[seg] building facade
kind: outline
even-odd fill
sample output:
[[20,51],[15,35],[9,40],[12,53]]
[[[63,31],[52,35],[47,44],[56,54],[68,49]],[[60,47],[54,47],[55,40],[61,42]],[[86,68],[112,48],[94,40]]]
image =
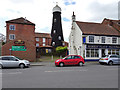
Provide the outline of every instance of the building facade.
[[106,55],[115,54],[120,55],[120,26],[119,22],[120,22],[119,20],[116,20],[104,19],[102,23],[98,23],[84,22],[77,21],[75,20],[75,16],[73,12],[72,21],[72,25],[71,32],[69,38],[69,54],[75,54],[83,56],[85,59],[86,60],[99,60],[99,58],[104,57]]
[[20,18],[15,19],[7,21],[6,22],[6,44],[2,46],[2,55],[13,55],[18,57],[22,59],[26,59],[30,61],[35,61],[36,59],[36,53],[35,38],[35,24],[22,17]]
[[[21,17],[21,18],[14,19],[12,20],[6,21],[6,44],[2,46],[2,48],[1,52],[3,56],[6,55],[12,55],[18,57],[22,59],[26,59],[30,61],[35,61],[37,60],[35,59],[40,57],[40,55],[45,55],[51,53],[53,48],[51,45],[52,37],[51,39],[51,34],[49,33],[35,33],[35,24],[29,21],[25,18]],[[63,42],[64,44],[64,46],[68,46],[68,43],[67,42]]]

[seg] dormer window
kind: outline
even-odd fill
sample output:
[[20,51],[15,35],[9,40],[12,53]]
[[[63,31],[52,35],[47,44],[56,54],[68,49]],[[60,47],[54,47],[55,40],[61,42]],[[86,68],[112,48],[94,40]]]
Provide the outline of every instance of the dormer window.
[[15,25],[9,25],[9,30],[15,30]]
[[61,36],[59,36],[58,39],[61,40]]

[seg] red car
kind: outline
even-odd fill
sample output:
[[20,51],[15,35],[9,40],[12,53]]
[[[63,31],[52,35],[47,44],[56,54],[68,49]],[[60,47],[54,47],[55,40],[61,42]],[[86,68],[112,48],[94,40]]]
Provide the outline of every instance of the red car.
[[64,67],[62,66],[66,65],[76,65],[83,66],[84,62],[85,63],[83,58],[79,55],[69,55],[65,57],[66,58],[56,60],[55,63],[56,66]]

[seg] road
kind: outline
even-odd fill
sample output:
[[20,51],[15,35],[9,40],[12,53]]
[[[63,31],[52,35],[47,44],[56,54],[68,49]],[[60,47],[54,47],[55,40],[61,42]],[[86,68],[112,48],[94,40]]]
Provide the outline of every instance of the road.
[[117,65],[109,66],[105,65],[101,65],[97,63],[92,63],[90,64],[88,63],[83,66],[84,67],[75,66],[57,67],[54,66],[54,64],[47,64],[43,66],[31,66],[30,68],[22,69],[17,68],[9,69],[3,69],[1,75],[2,73],[2,87],[5,88],[118,88],[118,67]]

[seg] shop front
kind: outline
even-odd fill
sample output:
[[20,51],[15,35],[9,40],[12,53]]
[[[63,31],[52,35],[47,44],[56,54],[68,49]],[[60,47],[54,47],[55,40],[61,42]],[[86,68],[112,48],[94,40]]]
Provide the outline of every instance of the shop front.
[[85,50],[85,59],[88,60],[100,60],[98,59],[106,56],[104,55],[109,55],[113,54],[120,55],[120,45],[95,45],[87,44]]

